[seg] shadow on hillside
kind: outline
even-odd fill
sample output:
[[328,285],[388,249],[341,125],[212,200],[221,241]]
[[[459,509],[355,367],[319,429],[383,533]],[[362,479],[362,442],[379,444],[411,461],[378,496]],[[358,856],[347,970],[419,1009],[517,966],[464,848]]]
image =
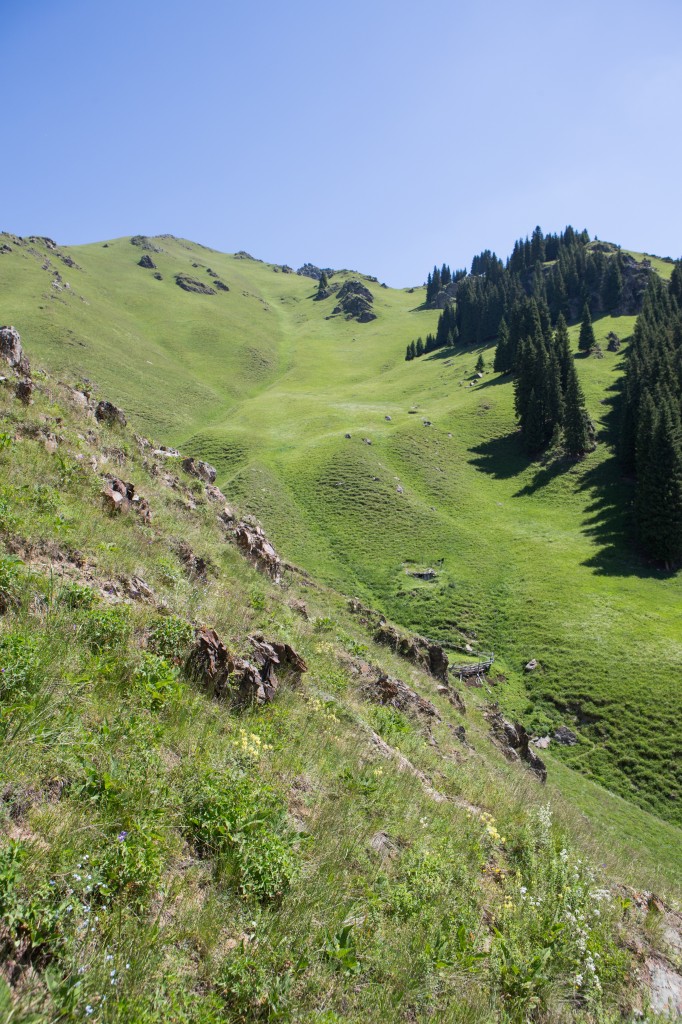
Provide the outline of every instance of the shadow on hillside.
[[510,374],[497,374],[492,378],[482,382],[477,385],[475,390],[479,391],[486,388],[499,386],[507,383],[511,383],[513,378]]
[[569,471],[575,464],[575,460],[564,456],[554,458],[541,466],[536,473],[532,481],[527,484],[515,493],[512,497],[526,497],[532,495],[542,488],[546,486],[558,477]]
[[599,545],[599,550],[582,564],[594,569],[600,575],[657,579],[665,579],[675,575],[674,571],[669,572],[643,559],[637,551],[633,527],[634,482],[622,476],[620,465],[616,456],[612,456],[586,472],[579,489],[589,493],[591,501],[586,507],[582,531]]
[[516,476],[525,470],[528,465],[528,458],[524,454],[521,447],[519,431],[513,431],[508,434],[485,442],[468,450],[479,458],[469,459],[470,464],[497,479],[507,479]]

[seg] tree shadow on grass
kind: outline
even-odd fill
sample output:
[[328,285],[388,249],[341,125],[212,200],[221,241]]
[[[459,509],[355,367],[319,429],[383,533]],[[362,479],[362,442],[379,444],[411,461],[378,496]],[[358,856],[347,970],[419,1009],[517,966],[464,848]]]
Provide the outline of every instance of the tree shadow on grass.
[[508,479],[518,475],[528,467],[528,458],[522,451],[519,431],[513,431],[506,435],[494,438],[470,449],[471,454],[479,457],[468,460],[471,465],[497,479]]
[[595,570],[598,575],[629,577],[635,576],[644,579],[667,579],[676,574],[647,561],[638,553],[633,525],[634,481],[624,478],[618,458],[614,455],[585,472],[579,490],[590,493],[590,503],[586,506],[582,532],[593,539],[598,546],[597,552],[582,563]]

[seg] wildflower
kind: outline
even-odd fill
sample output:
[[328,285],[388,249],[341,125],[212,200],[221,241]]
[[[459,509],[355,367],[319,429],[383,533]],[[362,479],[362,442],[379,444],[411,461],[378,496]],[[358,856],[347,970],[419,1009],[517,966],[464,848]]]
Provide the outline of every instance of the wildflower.
[[89,1004],[87,1004],[85,1008],[85,1013],[88,1017],[89,1016],[94,1012],[93,1007]]
[[524,895],[527,893],[527,887],[525,886],[521,886],[520,888],[520,892],[523,896]]
[[128,832],[124,830],[119,833],[119,834],[117,838],[119,842],[123,842],[126,838],[128,834]]
[[109,962],[113,960],[114,958],[112,954],[106,954],[104,960],[105,958],[105,962]]
[[582,986],[583,982],[583,975],[579,973],[575,975],[574,982],[575,987],[578,988]]

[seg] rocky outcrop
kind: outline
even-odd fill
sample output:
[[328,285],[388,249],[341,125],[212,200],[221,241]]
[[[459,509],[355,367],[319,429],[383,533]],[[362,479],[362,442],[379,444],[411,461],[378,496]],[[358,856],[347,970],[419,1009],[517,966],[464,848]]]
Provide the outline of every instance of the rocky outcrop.
[[29,374],[30,370],[28,358],[23,351],[20,334],[14,326],[2,326],[0,329],[0,355],[8,364],[19,372],[25,375]]
[[34,387],[33,381],[29,378],[25,378],[18,381],[15,386],[15,396],[26,405],[31,404]]
[[162,252],[162,249],[155,244],[149,237],[141,235],[137,235],[130,238],[130,243],[144,250],[156,253]]
[[524,761],[537,777],[544,783],[547,777],[547,770],[543,760],[529,747],[530,739],[524,727],[519,723],[511,723],[503,717],[496,704],[485,715],[490,727],[490,733],[491,739],[509,761]]
[[157,269],[157,265],[153,261],[147,253],[143,254],[138,262],[138,266],[147,269]]
[[206,583],[209,572],[214,573],[216,568],[212,561],[207,556],[200,556],[195,553],[190,544],[185,541],[178,541],[175,549],[190,578],[198,580]]
[[566,726],[562,725],[554,732],[554,740],[561,745],[570,746],[576,745],[578,742],[578,738],[575,732],[574,732]]
[[330,268],[320,268],[310,263],[306,263],[296,271],[297,275],[311,278],[311,279],[319,281],[324,273],[328,278],[335,272]]
[[221,280],[216,278],[214,281],[214,284],[217,289],[224,292],[229,292],[230,290],[229,286]]
[[375,641],[388,647],[396,653],[446,683],[448,678],[448,657],[444,650],[441,646],[418,635],[403,635],[394,627],[382,622],[377,628],[374,634]]
[[134,484],[119,479],[107,473],[104,478],[106,482],[102,495],[106,508],[115,513],[122,513],[134,510],[146,524],[151,522],[151,510],[148,500],[136,493]]
[[235,540],[242,551],[256,567],[277,581],[281,575],[282,563],[274,548],[268,540],[260,526],[250,524],[244,521],[239,521],[233,528]]
[[210,464],[204,461],[191,457],[183,459],[182,465],[183,469],[191,475],[209,484],[214,484],[217,477],[217,470]]
[[289,671],[295,679],[308,669],[306,663],[290,645],[280,641],[267,641],[260,633],[248,638],[254,652],[253,663],[229,652],[215,630],[205,627],[198,631],[194,646],[188,658],[186,667],[189,675],[203,684],[215,698],[230,698],[238,702],[253,702],[260,704],[271,702],[276,694],[279,684],[275,671],[275,666]]
[[126,426],[127,420],[124,412],[109,401],[104,400],[99,402],[95,410],[95,418],[100,422],[106,423],[110,425],[117,425],[123,428]]
[[333,310],[333,314],[341,314],[347,319],[354,319],[361,323],[367,323],[377,318],[372,309],[374,299],[370,290],[358,280],[350,279],[343,284],[337,295],[338,303]]
[[175,280],[176,284],[185,291],[201,294],[212,295],[216,294],[215,289],[204,283],[185,274],[175,274]]

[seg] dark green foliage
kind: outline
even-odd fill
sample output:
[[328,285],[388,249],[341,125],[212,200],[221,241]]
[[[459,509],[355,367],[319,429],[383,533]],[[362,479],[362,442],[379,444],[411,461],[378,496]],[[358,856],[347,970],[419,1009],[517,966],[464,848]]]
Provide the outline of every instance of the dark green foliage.
[[580,329],[578,346],[581,351],[588,352],[595,346],[595,337],[590,312],[589,305],[586,301],[583,310]]
[[418,337],[416,345],[416,356],[419,357],[424,354],[425,349],[424,344],[421,337]]
[[565,446],[568,453],[575,456],[580,456],[594,448],[594,429],[585,408],[585,400],[578,379],[574,363],[570,359],[564,394],[564,418],[563,422]]
[[184,660],[194,637],[194,628],[191,623],[176,616],[169,616],[160,619],[157,625],[152,629],[147,642],[148,649],[153,653],[170,660],[177,664]]
[[670,568],[682,563],[682,369],[682,307],[677,294],[682,287],[678,264],[673,272],[669,289],[655,275],[651,277],[629,352],[622,396],[621,455],[627,468],[636,472],[635,517],[638,540],[647,554]]
[[601,291],[602,303],[605,309],[610,312],[616,310],[621,304],[623,292],[623,283],[619,258],[617,255],[610,258],[607,262],[605,267]]
[[485,368],[485,362],[484,357],[482,353],[480,353],[478,358],[476,364],[475,368],[476,372],[483,372]]
[[493,366],[495,372],[507,373],[513,368],[513,359],[511,358],[509,330],[505,319],[503,318],[500,324]]

